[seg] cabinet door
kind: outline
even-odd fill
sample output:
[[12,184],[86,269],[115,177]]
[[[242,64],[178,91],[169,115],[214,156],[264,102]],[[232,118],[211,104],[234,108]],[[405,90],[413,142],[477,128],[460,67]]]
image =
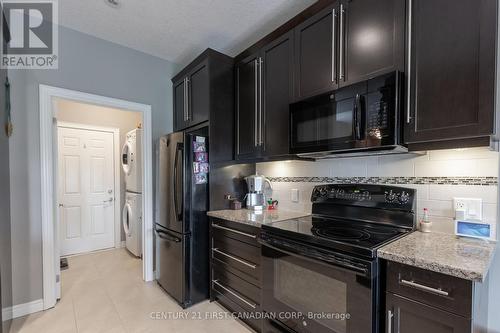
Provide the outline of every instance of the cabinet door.
[[417,302],[412,300],[389,293],[386,293],[386,331],[393,333],[419,333],[423,332],[428,333],[471,333],[471,320]]
[[398,0],[343,0],[340,9],[339,28],[341,43],[339,47],[339,78],[340,86],[346,86],[396,70],[404,70],[404,42],[405,20],[405,8],[404,1]]
[[410,79],[410,100],[405,137],[407,143],[414,143],[487,136],[493,133],[495,84],[495,46],[497,14],[497,0],[442,0],[436,1],[412,0],[411,12],[412,16],[410,55],[411,70]]
[[295,57],[296,61],[295,68],[295,99],[298,100],[333,90],[338,87],[337,80],[337,76],[338,18],[338,5],[335,3],[302,23],[295,28]]
[[289,152],[289,110],[290,98],[293,93],[293,33],[289,32],[261,49],[263,92],[262,98],[263,112],[263,155],[268,156],[274,156],[287,155]]
[[173,111],[174,121],[174,131],[178,131],[184,129],[186,126],[187,120],[186,111],[186,81],[184,77],[183,79],[178,81],[173,84],[174,112]]
[[245,59],[236,66],[236,95],[237,93],[236,106],[236,159],[246,159],[255,158],[260,150],[259,143],[259,114],[258,110],[259,106],[258,82],[259,58],[257,53]]
[[187,115],[189,126],[192,126],[208,120],[209,116],[210,101],[209,100],[209,84],[208,61],[204,61],[193,69],[187,76],[187,82],[189,101],[187,105]]

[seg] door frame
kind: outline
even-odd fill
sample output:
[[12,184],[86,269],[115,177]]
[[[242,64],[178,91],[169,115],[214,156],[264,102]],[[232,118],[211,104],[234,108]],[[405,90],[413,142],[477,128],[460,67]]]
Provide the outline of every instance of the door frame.
[[54,98],[60,98],[85,103],[137,112],[141,112],[143,117],[143,182],[144,186],[143,197],[143,280],[148,281],[154,280],[153,267],[153,195],[154,191],[153,182],[153,165],[152,110],[151,105],[144,104],[72,90],[39,84],[40,137],[41,201],[42,245],[43,280],[43,306],[44,310],[55,306],[57,299],[56,266],[59,262],[59,254],[56,250],[55,235],[56,197],[54,189],[55,183],[54,152],[53,148],[55,108]]
[[[121,217],[120,219],[121,211],[121,187],[120,176],[121,170],[120,165],[120,154],[121,150],[120,143],[120,132],[119,128],[99,126],[89,125],[64,121],[60,121],[56,119],[56,124],[57,130],[61,127],[66,128],[113,133],[113,144],[114,156],[113,161],[114,183],[113,189],[115,206],[114,213],[114,248],[121,248]],[[56,203],[58,202],[58,188],[59,184],[57,179],[59,170],[57,170],[58,156],[57,153],[55,160],[54,166],[57,172],[56,173],[55,183]],[[59,214],[56,215],[56,222],[59,228],[60,224]],[[56,242],[60,243],[59,235],[55,234]],[[58,153],[58,148],[56,140],[54,151]],[[60,249],[58,245],[56,249]]]

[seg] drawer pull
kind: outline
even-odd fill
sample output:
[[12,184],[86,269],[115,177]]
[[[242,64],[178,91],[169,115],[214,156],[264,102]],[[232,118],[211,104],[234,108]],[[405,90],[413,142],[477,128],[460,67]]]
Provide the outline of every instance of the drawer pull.
[[440,289],[435,288],[416,283],[414,281],[410,281],[402,279],[401,278],[400,283],[400,284],[405,286],[432,293],[442,296],[449,296],[449,293]]
[[214,248],[211,250],[231,259],[247,266],[253,269],[256,269],[257,265],[247,262],[236,257],[219,250],[218,248]]
[[219,229],[225,230],[231,232],[241,235],[251,238],[256,239],[257,237],[256,235],[247,233],[233,229],[227,227],[221,226],[217,224],[212,224],[212,227]]
[[218,280],[212,280],[212,282],[235,297],[246,304],[254,309],[256,309],[257,304],[248,301],[233,291],[219,283]]

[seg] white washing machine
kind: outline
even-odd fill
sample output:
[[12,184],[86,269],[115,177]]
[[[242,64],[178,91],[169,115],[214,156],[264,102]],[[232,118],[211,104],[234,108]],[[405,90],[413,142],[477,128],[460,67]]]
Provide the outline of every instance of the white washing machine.
[[122,223],[126,238],[126,248],[133,254],[138,257],[142,257],[142,194],[127,192],[125,203],[122,214]]
[[126,190],[131,192],[142,193],[142,129],[135,129],[127,133],[125,143],[122,150],[122,166],[125,174]]

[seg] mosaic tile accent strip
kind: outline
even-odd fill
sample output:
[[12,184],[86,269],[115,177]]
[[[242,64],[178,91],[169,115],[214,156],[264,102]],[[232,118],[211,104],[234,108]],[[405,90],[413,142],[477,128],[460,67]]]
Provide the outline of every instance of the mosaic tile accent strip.
[[295,183],[299,182],[318,183],[349,184],[416,184],[449,185],[470,185],[493,186],[498,186],[498,177],[267,177],[272,182],[290,182]]

